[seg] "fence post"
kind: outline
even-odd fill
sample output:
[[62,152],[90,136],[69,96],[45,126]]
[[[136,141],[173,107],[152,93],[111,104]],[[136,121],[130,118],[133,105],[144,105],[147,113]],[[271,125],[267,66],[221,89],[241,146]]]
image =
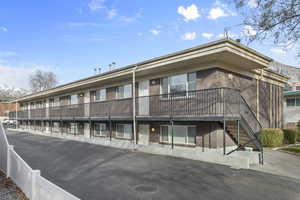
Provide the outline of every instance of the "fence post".
[[40,170],[32,170],[32,181],[31,190],[32,188],[31,192],[31,196],[32,194],[31,200],[38,200],[40,199],[37,199],[36,194],[36,183],[37,177],[41,175],[41,174]]
[[10,152],[14,150],[14,146],[12,145],[8,145],[7,152],[7,173],[6,171],[7,175],[6,173],[7,178],[11,176],[11,156],[10,158],[11,153]]

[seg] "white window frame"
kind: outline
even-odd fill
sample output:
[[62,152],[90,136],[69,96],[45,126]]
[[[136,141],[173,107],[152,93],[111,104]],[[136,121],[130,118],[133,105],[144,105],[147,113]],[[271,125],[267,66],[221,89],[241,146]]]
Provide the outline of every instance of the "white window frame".
[[[107,129],[107,124],[105,123],[94,123],[94,136],[99,137],[99,136],[102,137],[107,137],[108,130]],[[96,129],[96,125],[99,125],[100,129],[100,130],[99,134]],[[105,126],[104,130],[102,130],[101,126]]]
[[[131,140],[133,135],[133,131],[132,124],[116,124],[116,138]],[[119,132],[118,131],[118,126],[123,126],[123,130],[124,130],[122,134],[123,136],[118,135],[121,133]],[[128,137],[126,135],[125,128],[127,125],[127,129],[129,126],[131,131]]]
[[58,122],[53,122],[53,132],[59,132],[60,130],[60,123]]
[[69,125],[68,129],[69,127],[69,133],[72,134],[76,135],[77,133],[77,123],[71,122],[70,121]]
[[77,105],[79,101],[78,96],[77,94],[72,94],[74,95],[70,95],[70,105]]
[[[121,99],[132,98],[132,84],[125,84],[127,85],[118,86],[116,90],[116,97],[117,99]],[[122,89],[123,94],[121,97],[120,93],[120,90]],[[129,89],[129,94],[127,93],[126,92],[126,88]]]
[[[172,126],[170,125],[161,125],[160,128],[160,142],[164,143],[168,143],[168,144],[172,143],[172,137],[171,130]],[[189,145],[195,146],[196,144],[196,142],[195,139],[193,143],[191,143],[189,141],[189,136],[188,138],[189,131],[188,133],[189,129],[190,128],[194,128],[196,129],[196,133],[195,138],[197,134],[197,126],[195,125],[174,125],[173,129],[174,128],[179,127],[185,127],[186,129],[185,142],[183,143],[179,143],[175,141],[174,140],[174,144]],[[168,141],[163,141],[162,131],[162,127],[167,127],[168,131]]]
[[[181,98],[189,96],[193,96],[194,95],[189,92],[197,90],[197,74],[196,72],[190,72],[192,73],[179,74],[166,77],[161,78],[160,81],[160,95],[162,95],[162,98],[170,98],[171,96],[171,87],[170,80],[172,77],[185,75],[186,76],[185,85],[185,91],[183,91],[181,92],[186,94],[181,96],[176,96],[172,98]],[[162,87],[163,79],[167,79],[167,85],[168,83],[167,91],[168,89],[167,93],[163,93],[162,90],[163,90]],[[193,90],[189,90],[189,83],[192,83],[190,82],[195,82],[196,85],[195,86],[196,88]],[[189,75],[190,75],[193,74],[195,75],[195,79],[193,81],[189,81]]]
[[[102,89],[96,90],[94,94],[95,95],[94,100],[96,102],[106,101],[107,97],[106,88],[104,88]],[[97,99],[97,93],[99,93],[99,99]]]

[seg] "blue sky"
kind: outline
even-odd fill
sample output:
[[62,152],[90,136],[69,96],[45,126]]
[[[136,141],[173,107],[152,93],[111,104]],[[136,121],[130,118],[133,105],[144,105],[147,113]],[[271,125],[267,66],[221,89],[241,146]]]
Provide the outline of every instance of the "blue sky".
[[[107,71],[109,63],[116,62],[116,68],[191,47],[221,38],[225,27],[231,27],[228,34],[234,38],[242,38],[255,33],[250,27],[236,26],[242,22],[240,15],[228,1],[204,0],[94,0],[28,0],[24,1],[14,0],[4,0],[0,8],[0,70],[1,76],[0,85],[10,85],[16,87],[28,88],[28,75],[37,69],[50,70],[57,74],[60,84],[93,75],[95,67],[101,67],[103,71]],[[288,51],[269,42],[249,44],[251,47],[271,57],[287,64],[299,66],[299,61],[296,57],[296,47],[289,48]]]

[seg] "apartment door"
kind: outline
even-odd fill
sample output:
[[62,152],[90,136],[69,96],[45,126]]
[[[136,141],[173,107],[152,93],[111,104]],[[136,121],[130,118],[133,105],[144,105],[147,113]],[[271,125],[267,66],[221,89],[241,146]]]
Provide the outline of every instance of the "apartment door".
[[141,124],[140,123],[138,131],[139,133],[138,140],[138,144],[143,145],[148,145],[149,143],[149,125]]
[[146,116],[149,115],[149,80],[145,80],[147,81],[143,81],[139,82],[139,90],[138,107],[138,115],[142,116]]

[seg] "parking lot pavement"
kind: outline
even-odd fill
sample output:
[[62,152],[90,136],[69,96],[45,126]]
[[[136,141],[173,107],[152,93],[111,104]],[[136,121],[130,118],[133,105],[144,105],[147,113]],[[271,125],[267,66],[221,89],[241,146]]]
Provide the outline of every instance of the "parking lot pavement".
[[128,199],[132,200],[139,199],[151,199],[174,200],[179,199],[240,200],[300,200],[300,180],[281,176],[279,176],[252,170],[240,170],[220,165],[185,159],[149,154],[138,152],[134,152],[85,143],[41,136],[20,133],[8,131],[8,139],[11,144],[15,146],[15,149],[21,156],[34,169],[40,169],[43,176],[58,185],[82,199],[87,200],[110,199],[114,200],[123,199]]

